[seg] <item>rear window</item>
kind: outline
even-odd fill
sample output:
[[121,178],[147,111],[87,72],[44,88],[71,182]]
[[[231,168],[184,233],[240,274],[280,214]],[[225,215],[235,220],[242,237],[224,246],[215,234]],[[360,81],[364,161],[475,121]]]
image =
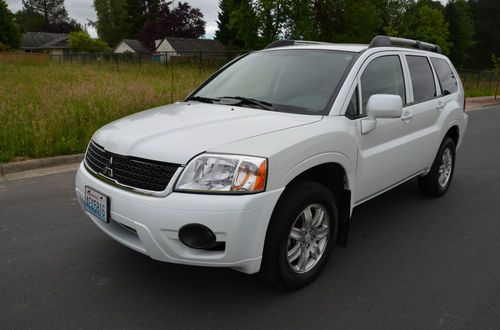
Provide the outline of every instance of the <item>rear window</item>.
[[430,100],[436,96],[436,90],[435,85],[434,78],[431,67],[426,57],[418,56],[406,56],[410,72],[413,87],[414,103],[418,103],[423,102]]
[[431,58],[431,61],[437,74],[440,85],[442,90],[442,94],[445,95],[452,94],[458,90],[458,82],[449,65],[445,60],[436,58]]

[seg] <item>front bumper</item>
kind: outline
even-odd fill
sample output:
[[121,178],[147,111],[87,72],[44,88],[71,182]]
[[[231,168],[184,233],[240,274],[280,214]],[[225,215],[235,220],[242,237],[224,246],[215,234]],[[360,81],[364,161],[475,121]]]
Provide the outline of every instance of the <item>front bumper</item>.
[[[228,267],[247,273],[259,272],[267,228],[274,208],[283,190],[282,189],[251,195],[241,195],[237,196],[181,193],[174,192],[165,197],[152,197],[129,192],[105,183],[90,174],[82,163],[76,175],[76,195],[83,208],[85,185],[93,188],[110,198],[110,223],[104,223],[84,210],[88,217],[104,232],[117,241],[156,260],[182,264],[203,266]],[[211,251],[192,249],[183,244],[178,237],[178,232],[181,227],[191,223],[197,223],[205,225],[215,233],[218,241],[226,242],[225,251]]]

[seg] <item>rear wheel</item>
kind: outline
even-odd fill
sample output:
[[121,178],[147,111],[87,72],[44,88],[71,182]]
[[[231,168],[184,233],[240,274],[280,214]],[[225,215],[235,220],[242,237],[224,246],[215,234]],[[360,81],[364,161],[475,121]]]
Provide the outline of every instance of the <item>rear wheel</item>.
[[334,196],[326,187],[315,182],[305,181],[299,181],[288,187],[279,201],[273,214],[266,237],[261,273],[265,279],[282,288],[289,289],[298,289],[308,284],[318,276],[326,263],[335,242],[338,226],[338,215]]
[[439,149],[431,169],[427,175],[418,178],[418,184],[421,191],[426,195],[434,197],[439,197],[445,194],[451,183],[454,171],[455,164],[456,146],[454,141],[448,137],[445,137]]

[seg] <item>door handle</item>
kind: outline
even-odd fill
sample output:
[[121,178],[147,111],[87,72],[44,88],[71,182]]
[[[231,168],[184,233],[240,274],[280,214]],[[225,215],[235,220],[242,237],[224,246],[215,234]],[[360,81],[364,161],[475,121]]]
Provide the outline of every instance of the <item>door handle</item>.
[[401,117],[401,121],[402,120],[406,123],[408,123],[413,117],[415,115],[407,111],[405,111]]
[[445,105],[445,103],[441,101],[439,101],[437,105],[437,110],[442,111],[444,109]]

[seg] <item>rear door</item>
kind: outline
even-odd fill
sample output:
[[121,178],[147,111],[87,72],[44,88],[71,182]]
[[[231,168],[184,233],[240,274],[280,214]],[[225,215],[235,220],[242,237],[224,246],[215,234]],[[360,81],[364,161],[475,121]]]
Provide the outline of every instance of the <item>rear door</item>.
[[413,53],[408,53],[404,55],[404,60],[409,77],[410,92],[408,105],[405,109],[407,119],[405,122],[409,131],[409,144],[414,153],[412,156],[412,162],[408,165],[411,172],[417,172],[425,169],[431,165],[440,142],[439,140],[440,130],[437,124],[439,116],[445,105],[440,96],[440,90],[436,80],[435,73],[427,56]]

